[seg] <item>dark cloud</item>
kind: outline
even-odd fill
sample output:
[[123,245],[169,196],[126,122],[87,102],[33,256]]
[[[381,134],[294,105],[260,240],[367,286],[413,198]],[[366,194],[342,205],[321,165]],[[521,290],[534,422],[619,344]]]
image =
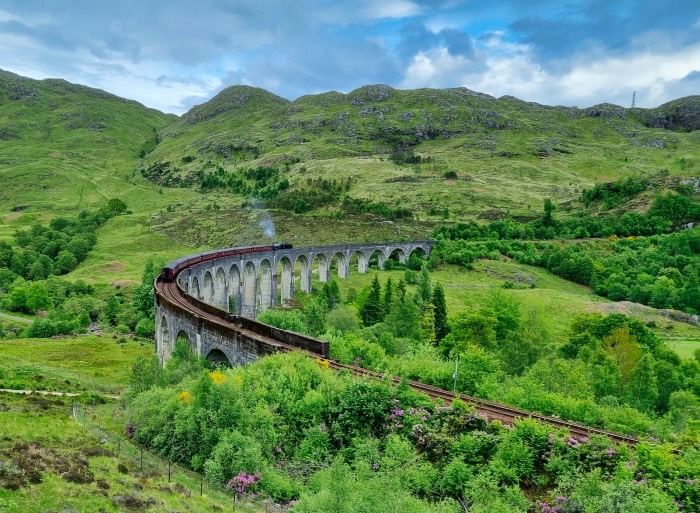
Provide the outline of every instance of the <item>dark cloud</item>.
[[345,92],[369,83],[397,83],[402,77],[402,69],[384,46],[370,39],[351,44],[347,41],[335,41],[331,43],[319,39],[311,42],[307,40],[286,46],[275,58],[267,57],[257,60],[247,69],[239,74],[246,83],[262,87],[282,96],[293,99],[306,94],[333,90]]
[[400,29],[401,40],[397,48],[397,52],[401,59],[405,62],[412,60],[418,53],[425,52],[437,48],[446,48],[451,55],[472,58],[475,56],[475,48],[471,37],[464,32],[451,28],[445,28],[435,33],[422,24],[416,23],[411,23],[404,26]]
[[440,31],[439,35],[440,35],[449,53],[456,56],[461,56],[469,58],[473,57],[475,54],[475,49],[472,39],[466,33],[453,29],[446,28]]
[[437,34],[428,29],[425,25],[417,23],[411,23],[404,26],[400,29],[401,40],[397,48],[398,55],[405,61],[409,61],[417,54],[422,51],[426,51],[435,47],[439,44],[440,40]]

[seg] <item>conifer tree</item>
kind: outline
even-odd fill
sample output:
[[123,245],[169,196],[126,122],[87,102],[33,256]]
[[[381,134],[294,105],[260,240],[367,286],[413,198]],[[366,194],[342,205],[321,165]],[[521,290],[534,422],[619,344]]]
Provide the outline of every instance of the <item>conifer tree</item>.
[[420,300],[424,305],[430,302],[431,298],[431,291],[432,291],[430,275],[426,267],[423,267],[418,281],[417,288],[418,295]]
[[394,292],[394,286],[391,277],[389,277],[386,282],[384,289],[383,302],[383,310],[385,314],[388,313],[392,303]]
[[370,292],[360,311],[360,315],[364,325],[367,326],[371,326],[380,322],[383,320],[383,307],[381,299],[381,286],[376,273],[372,282]]
[[434,308],[435,335],[438,342],[442,340],[449,332],[449,326],[447,320],[447,310],[444,290],[441,284],[437,283],[433,290],[432,299],[432,304]]
[[340,292],[337,280],[333,279],[329,281],[331,282],[326,282],[323,287],[323,294],[325,298],[327,304],[328,310],[334,309],[340,302]]
[[399,302],[404,302],[406,295],[406,283],[403,278],[401,278],[398,283],[396,291],[397,298]]

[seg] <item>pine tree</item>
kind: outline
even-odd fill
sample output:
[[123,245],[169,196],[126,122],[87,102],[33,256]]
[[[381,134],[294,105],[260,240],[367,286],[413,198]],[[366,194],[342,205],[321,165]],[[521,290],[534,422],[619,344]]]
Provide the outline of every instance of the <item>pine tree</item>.
[[392,303],[394,292],[394,286],[391,277],[389,277],[386,282],[384,290],[383,301],[383,310],[385,314],[388,313]]
[[423,267],[418,282],[417,286],[419,298],[424,305],[430,302],[432,289],[430,276],[427,268]]
[[398,283],[396,291],[397,298],[400,302],[404,302],[406,295],[406,283],[403,278],[401,278]]
[[437,283],[433,290],[432,299],[432,305],[434,306],[435,332],[436,339],[439,343],[449,332],[449,326],[447,320],[447,310],[444,290],[441,284]]
[[371,285],[371,290],[360,311],[360,315],[365,326],[370,326],[378,323],[383,320],[383,306],[381,300],[381,286],[378,279],[376,273]]

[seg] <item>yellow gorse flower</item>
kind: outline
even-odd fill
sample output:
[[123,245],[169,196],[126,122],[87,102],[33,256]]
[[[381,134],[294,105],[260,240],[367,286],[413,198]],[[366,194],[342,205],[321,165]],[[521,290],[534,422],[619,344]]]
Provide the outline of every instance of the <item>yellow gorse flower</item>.
[[330,362],[327,360],[323,360],[319,358],[316,358],[317,363],[322,367],[327,369],[328,367],[329,369]]
[[189,404],[193,401],[193,397],[189,392],[185,391],[182,391],[184,392],[180,392],[177,396],[177,399],[185,403],[185,404]]
[[218,370],[214,370],[209,373],[210,376],[212,380],[215,384],[220,384],[226,381],[227,379],[226,375],[222,372]]

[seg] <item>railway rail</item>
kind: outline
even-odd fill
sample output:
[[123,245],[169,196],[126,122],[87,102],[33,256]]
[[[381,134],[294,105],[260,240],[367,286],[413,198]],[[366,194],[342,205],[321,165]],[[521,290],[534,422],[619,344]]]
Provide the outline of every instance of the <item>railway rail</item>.
[[[566,421],[557,418],[519,409],[460,393],[452,392],[416,381],[408,380],[409,386],[415,390],[426,394],[433,400],[441,400],[447,406],[456,398],[475,407],[477,413],[491,420],[498,420],[511,426],[515,420],[529,418],[538,420],[558,428],[566,428],[573,438],[580,440],[593,435],[604,435],[617,442],[635,446],[639,441],[633,437],[593,427]],[[168,282],[157,280],[155,286],[161,298],[185,310],[198,317],[204,318],[226,329],[236,330],[247,336],[277,347],[282,351],[301,351],[298,348],[229,322],[224,318],[203,310],[188,300],[186,295],[175,280]],[[342,364],[315,353],[301,350],[311,357],[316,358],[335,371],[345,371],[357,376],[377,380],[385,379],[385,374],[360,367]],[[388,377],[395,384],[402,382],[402,378],[395,376]]]

